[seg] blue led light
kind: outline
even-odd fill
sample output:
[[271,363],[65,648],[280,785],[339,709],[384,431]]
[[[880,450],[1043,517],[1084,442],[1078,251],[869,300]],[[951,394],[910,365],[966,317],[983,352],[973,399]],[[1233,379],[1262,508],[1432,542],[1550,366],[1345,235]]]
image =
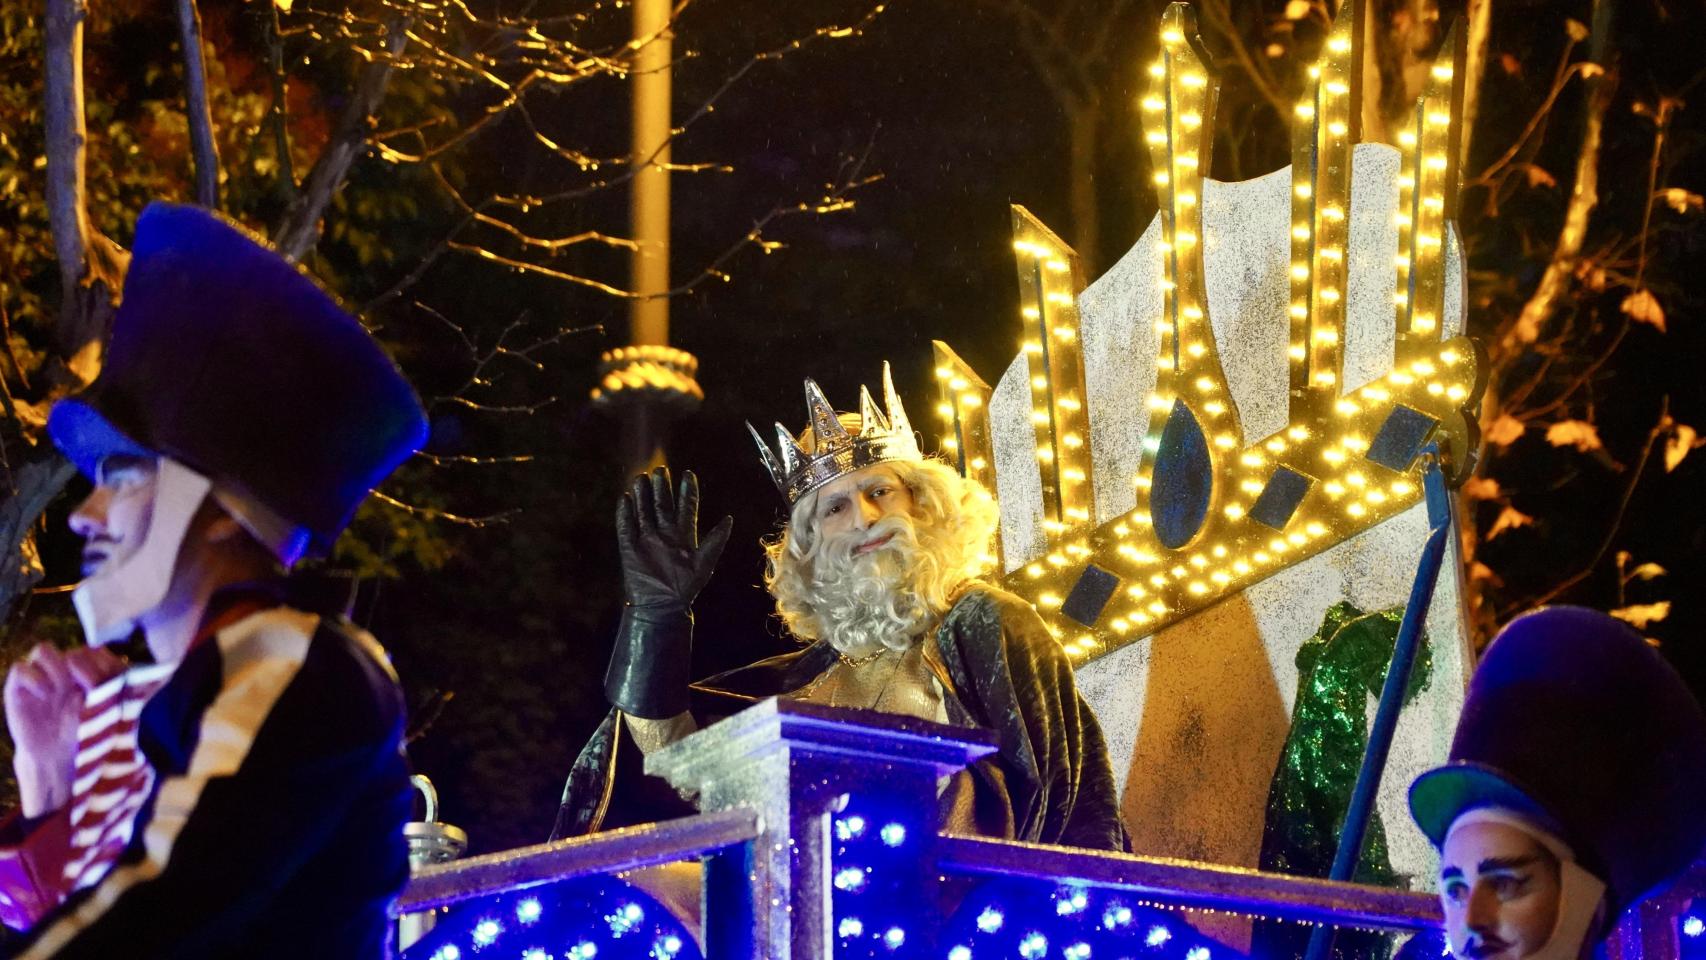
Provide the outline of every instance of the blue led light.
[[836,888],[844,891],[856,893],[864,888],[866,883],[866,871],[858,867],[848,867],[837,872],[834,877],[834,884]]
[[460,960],[461,956],[461,951],[455,944],[447,944],[433,954],[431,960]]
[[1048,944],[1046,937],[1039,932],[1030,932],[1022,939],[1019,945],[1019,954],[1026,960],[1038,960],[1046,955]]
[[1087,960],[1091,955],[1091,949],[1088,943],[1080,942],[1075,944],[1070,945],[1063,950],[1063,956],[1068,960]]
[[486,947],[494,943],[503,930],[502,925],[495,920],[487,918],[479,921],[473,929],[472,934],[473,944],[477,947]]
[[1706,920],[1698,916],[1688,916],[1683,921],[1681,928],[1683,933],[1690,937],[1699,937],[1706,933]]
[[550,954],[542,948],[535,947],[527,949],[523,952],[521,960],[552,960]]
[[1058,916],[1068,916],[1082,911],[1086,908],[1088,901],[1087,892],[1082,888],[1064,888],[1056,892],[1056,912]]
[[583,941],[570,948],[567,955],[567,960],[591,960],[597,955],[598,951],[596,944],[589,942]]
[[905,827],[897,822],[892,822],[883,826],[880,831],[880,837],[883,843],[890,847],[898,847],[905,842],[907,832]]
[[519,901],[515,911],[518,921],[524,924],[530,924],[537,921],[541,917],[543,909],[539,900],[531,897]]
[[1124,904],[1112,903],[1105,909],[1102,920],[1103,927],[1108,930],[1112,930],[1129,925],[1133,918],[1132,910]]
[[956,945],[947,953],[948,960],[972,960],[972,951],[968,946],[962,945]]
[[863,835],[866,827],[866,821],[862,816],[854,815],[836,820],[835,825],[836,838],[842,841],[847,841],[855,839]]
[[1172,936],[1171,932],[1164,926],[1160,925],[1151,926],[1145,940],[1147,946],[1154,947],[1160,947],[1170,940]]
[[1207,948],[1200,945],[1189,950],[1186,955],[1186,960],[1210,960],[1211,956],[1211,951]]
[[844,917],[839,923],[837,930],[839,936],[844,939],[850,939],[862,936],[864,929],[862,921],[856,917]]
[[658,939],[654,945],[650,955],[655,960],[669,960],[679,954],[684,942],[678,937],[670,935]]
[[618,906],[615,912],[605,917],[607,923],[612,934],[617,937],[622,937],[633,931],[644,919],[644,911],[639,905],[632,903],[626,903]]
[[898,950],[906,942],[906,935],[905,930],[897,926],[889,928],[883,935],[885,945],[891,950]]
[[976,919],[976,925],[981,932],[988,933],[994,933],[1000,930],[1004,921],[1004,915],[994,907],[990,906],[985,908]]

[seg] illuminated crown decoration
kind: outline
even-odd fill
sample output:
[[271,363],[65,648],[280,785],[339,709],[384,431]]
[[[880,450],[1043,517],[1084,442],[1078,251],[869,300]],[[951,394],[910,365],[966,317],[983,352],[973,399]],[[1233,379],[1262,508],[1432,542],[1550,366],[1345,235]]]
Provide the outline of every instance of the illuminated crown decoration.
[[1472,460],[1481,375],[1476,347],[1463,336],[1462,252],[1451,222],[1459,180],[1462,39],[1452,30],[1395,148],[1359,143],[1361,2],[1351,2],[1333,25],[1294,118],[1291,169],[1237,184],[1207,180],[1218,89],[1196,50],[1194,13],[1174,2],[1162,17],[1161,50],[1142,109],[1160,211],[1141,242],[1089,290],[1073,251],[1022,207],[1012,208],[1025,340],[1006,377],[993,389],[943,343],[935,345],[945,452],[963,472],[999,493],[1006,586],[1034,603],[1073,657],[1084,660],[1132,643],[1404,512],[1421,501],[1424,449],[1435,443],[1453,479],[1462,480]]
[[790,508],[804,495],[838,478],[880,462],[923,460],[915,434],[893,384],[889,364],[883,363],[884,408],[879,408],[868,389],[861,386],[859,433],[850,434],[816,382],[806,378],[804,386],[812,444],[809,452],[797,442],[791,430],[780,423],[775,423],[776,447],[773,451],[749,421],[747,427],[757,445],[764,464]]

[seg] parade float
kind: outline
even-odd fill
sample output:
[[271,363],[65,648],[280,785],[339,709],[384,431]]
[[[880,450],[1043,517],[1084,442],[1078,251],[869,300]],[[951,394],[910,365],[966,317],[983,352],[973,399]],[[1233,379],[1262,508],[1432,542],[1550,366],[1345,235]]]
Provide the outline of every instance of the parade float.
[[[1002,584],[1032,602],[1078,667],[1078,680],[1106,732],[1135,856],[945,835],[934,818],[936,780],[991,752],[988,736],[908,718],[769,700],[647,758],[647,770],[700,795],[700,816],[420,868],[397,908],[409,927],[408,958],[928,957],[1141,958],[1440,956],[1433,850],[1404,812],[1410,780],[1445,758],[1474,663],[1450,491],[1473,470],[1483,365],[1465,331],[1464,254],[1453,224],[1461,151],[1462,46],[1448,39],[1396,145],[1359,142],[1362,5],[1348,3],[1334,25],[1293,119],[1292,166],[1244,183],[1208,179],[1217,93],[1186,4],[1168,8],[1141,107],[1159,213],[1109,272],[1087,285],[1072,250],[1022,207],[1012,209],[1022,337],[1010,366],[989,378],[936,344],[940,453],[999,496]],[[1612,948],[1618,958],[1696,956],[1706,945],[1706,875],[1697,873],[1626,920]],[[633,871],[668,863],[699,864],[703,892],[696,916],[682,916],[626,879]],[[412,834],[423,864],[461,849],[430,821]]]

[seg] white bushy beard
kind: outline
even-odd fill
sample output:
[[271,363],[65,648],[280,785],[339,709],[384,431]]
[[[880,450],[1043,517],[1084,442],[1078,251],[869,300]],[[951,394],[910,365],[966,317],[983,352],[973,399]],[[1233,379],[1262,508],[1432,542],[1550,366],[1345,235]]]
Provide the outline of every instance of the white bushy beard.
[[[852,657],[865,656],[880,650],[905,651],[946,608],[943,581],[953,567],[944,563],[941,542],[926,529],[923,537],[909,516],[891,515],[864,529],[826,538],[819,544],[810,561],[812,598],[811,605],[823,638],[842,654]],[[890,535],[888,542],[866,554],[854,555],[855,547]]]

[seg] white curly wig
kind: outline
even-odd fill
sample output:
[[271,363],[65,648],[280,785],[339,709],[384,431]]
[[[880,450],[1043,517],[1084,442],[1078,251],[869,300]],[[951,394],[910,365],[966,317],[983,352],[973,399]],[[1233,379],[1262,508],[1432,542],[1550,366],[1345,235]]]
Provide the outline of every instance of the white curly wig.
[[989,491],[938,459],[886,462],[910,492],[914,504],[910,520],[889,516],[873,527],[871,532],[894,533],[893,549],[862,557],[826,554],[817,527],[818,492],[809,493],[794,504],[787,527],[764,544],[767,556],[765,584],[776,600],[778,615],[791,632],[804,641],[825,639],[843,653],[856,656],[882,648],[902,651],[946,612],[960,587],[994,567],[991,549],[1000,513]]

